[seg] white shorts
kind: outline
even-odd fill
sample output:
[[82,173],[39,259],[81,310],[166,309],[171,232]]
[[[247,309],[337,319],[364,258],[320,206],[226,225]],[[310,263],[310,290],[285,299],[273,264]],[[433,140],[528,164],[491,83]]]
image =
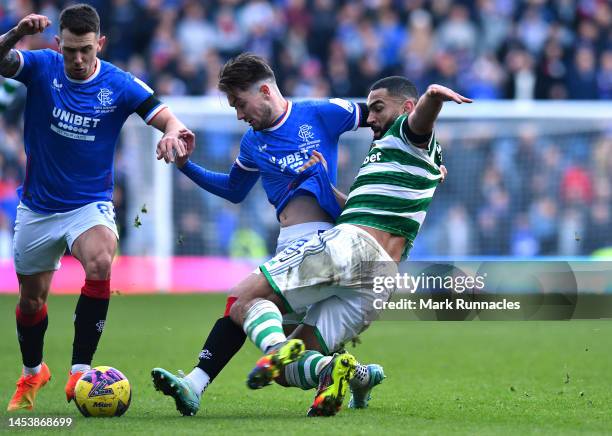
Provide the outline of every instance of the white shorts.
[[290,311],[300,312],[306,310],[304,323],[315,327],[322,349],[326,354],[338,350],[341,346],[364,330],[375,317],[374,299],[388,300],[394,289],[386,289],[383,294],[374,294],[373,289],[373,276],[394,276],[397,272],[397,265],[375,239],[363,229],[349,224],[340,224],[332,229],[313,237],[306,242],[299,240],[260,267],[261,270],[276,293],[280,296]]
[[49,214],[40,214],[33,211],[22,203],[18,204],[14,232],[13,250],[14,256],[14,263],[16,272],[23,275],[30,275],[46,271],[56,271],[61,265],[60,260],[67,247],[71,249],[74,242],[82,233],[97,225],[103,225],[109,228],[118,239],[118,233],[115,221],[115,214],[112,202],[105,201],[92,203],[77,209],[68,212]]
[[[278,254],[292,244],[299,240],[307,241],[312,237],[332,228],[334,224],[326,222],[308,222],[285,227],[281,227],[277,241],[276,254]],[[303,311],[299,312],[285,314],[283,317],[283,325],[298,325],[302,322],[306,312],[304,309]],[[260,273],[259,267],[255,272]]]
[[298,224],[285,227],[281,227],[277,241],[276,254],[278,254],[296,241],[302,239],[308,240],[313,236],[330,229],[334,226],[332,223],[324,222],[308,222],[306,223]]

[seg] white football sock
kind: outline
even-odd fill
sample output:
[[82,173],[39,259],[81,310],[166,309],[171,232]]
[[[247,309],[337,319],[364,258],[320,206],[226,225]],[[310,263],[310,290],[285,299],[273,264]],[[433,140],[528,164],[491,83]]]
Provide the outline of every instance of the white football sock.
[[39,373],[41,369],[42,365],[43,364],[40,364],[35,367],[29,367],[23,366],[23,373],[26,375],[34,375]]
[[73,374],[76,372],[85,372],[91,369],[91,366],[86,364],[75,364],[73,365],[72,365],[70,373]]
[[195,367],[185,378],[196,392],[199,398],[208,385],[210,381],[210,377],[205,371],[198,367]]

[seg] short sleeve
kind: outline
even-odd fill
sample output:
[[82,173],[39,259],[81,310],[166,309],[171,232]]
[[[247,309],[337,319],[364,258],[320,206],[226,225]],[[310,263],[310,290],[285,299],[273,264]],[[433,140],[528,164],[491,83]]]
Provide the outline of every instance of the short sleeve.
[[50,50],[47,49],[43,50],[35,50],[31,51],[25,50],[15,50],[19,58],[20,64],[16,73],[11,78],[16,80],[28,86],[33,81],[36,76],[36,73],[40,71],[48,65],[52,61],[51,57],[54,52]]
[[319,114],[321,115],[321,119],[329,131],[337,133],[338,135],[350,130],[356,130],[360,123],[361,111],[358,105],[350,101],[338,98],[332,98],[318,106]]
[[253,138],[252,130],[248,130],[243,136],[241,141],[239,154],[236,160],[237,165],[244,170],[249,171],[260,171],[254,159],[253,153],[256,146],[255,138]]
[[[401,121],[400,130],[400,134],[402,139],[405,143],[413,146],[417,148],[426,149],[431,155],[432,149],[436,143],[433,131],[431,133],[422,135],[416,134],[411,130],[407,116],[403,115],[403,119]],[[423,144],[427,144],[426,148]]]
[[[154,92],[146,83],[129,73],[125,73],[127,77],[125,85],[125,97],[127,106],[130,113],[135,112],[141,104],[154,94]],[[144,117],[145,121],[152,119],[151,112]],[[156,106],[155,108],[151,108],[151,111],[158,109],[155,113],[159,112],[160,108]]]

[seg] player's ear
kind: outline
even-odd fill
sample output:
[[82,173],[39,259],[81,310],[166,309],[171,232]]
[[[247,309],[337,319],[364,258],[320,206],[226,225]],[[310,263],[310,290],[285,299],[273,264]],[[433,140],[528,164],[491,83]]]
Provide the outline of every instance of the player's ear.
[[54,38],[58,46],[59,51],[62,52],[61,40],[59,36],[57,35],[55,35]]
[[102,35],[98,38],[98,51],[101,51],[103,48],[105,44],[106,40],[106,36]]
[[405,101],[403,105],[403,113],[409,114],[410,113],[414,110],[415,105],[416,105],[414,100],[410,99],[409,99]]
[[264,83],[260,86],[259,91],[266,96],[270,96],[270,89],[269,85]]

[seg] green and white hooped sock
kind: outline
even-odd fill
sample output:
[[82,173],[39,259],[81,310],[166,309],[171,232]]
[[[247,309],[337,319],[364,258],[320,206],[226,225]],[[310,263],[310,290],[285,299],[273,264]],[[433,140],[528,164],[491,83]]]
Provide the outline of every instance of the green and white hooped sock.
[[312,389],[318,386],[319,380],[319,375],[322,369],[332,360],[332,356],[325,356],[316,351],[306,351],[298,360],[286,366],[284,371],[285,379],[290,386],[298,387],[304,390]]
[[265,353],[271,347],[287,340],[282,327],[282,316],[279,310],[274,303],[262,299],[253,304],[247,312],[243,325],[243,329],[252,342]]

